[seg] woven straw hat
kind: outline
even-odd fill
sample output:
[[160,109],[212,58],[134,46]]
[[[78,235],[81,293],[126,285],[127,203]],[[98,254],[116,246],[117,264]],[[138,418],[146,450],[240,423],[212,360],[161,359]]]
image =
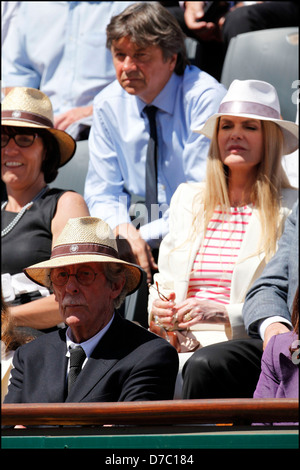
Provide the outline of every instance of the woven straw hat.
[[3,98],[1,113],[1,125],[6,126],[26,127],[40,129],[46,129],[53,135],[57,142],[60,150],[60,167],[66,164],[73,157],[76,147],[76,142],[70,135],[63,131],[54,128],[53,110],[50,98],[38,89],[24,87],[15,87]]
[[114,235],[108,224],[99,218],[91,217],[81,217],[77,218],[70,218],[53,247],[50,259],[28,267],[23,270],[28,278],[43,286],[50,287],[50,280],[49,275],[52,268],[84,263],[98,262],[103,263],[120,263],[126,268],[127,274],[127,280],[125,286],[127,290],[127,295],[135,291],[140,285],[142,278],[142,269],[138,266],[124,261],[119,258],[116,240]]
[[194,132],[203,134],[210,139],[212,139],[217,119],[222,116],[233,116],[272,121],[278,125],[282,131],[284,140],[283,145],[283,154],[290,154],[298,148],[298,138],[299,128],[297,124],[293,122],[281,119],[280,105],[276,90],[272,85],[267,82],[256,80],[234,80],[231,84],[226,95],[221,102],[218,112],[210,117],[200,128],[194,130]]

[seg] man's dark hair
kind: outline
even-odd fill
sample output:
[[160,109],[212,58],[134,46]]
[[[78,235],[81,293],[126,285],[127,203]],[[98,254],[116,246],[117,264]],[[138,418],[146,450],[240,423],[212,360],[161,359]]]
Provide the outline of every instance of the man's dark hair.
[[138,3],[129,6],[120,14],[113,17],[106,29],[107,37],[107,41],[106,45],[110,49],[113,41],[117,41],[124,37],[130,37],[130,40],[135,43],[140,47],[147,47],[151,45],[160,47],[162,51],[164,59],[167,60],[175,54],[177,54],[177,60],[174,72],[178,75],[183,75],[185,68],[189,63],[186,52],[185,41],[185,36],[174,16],[164,7],[158,2]]

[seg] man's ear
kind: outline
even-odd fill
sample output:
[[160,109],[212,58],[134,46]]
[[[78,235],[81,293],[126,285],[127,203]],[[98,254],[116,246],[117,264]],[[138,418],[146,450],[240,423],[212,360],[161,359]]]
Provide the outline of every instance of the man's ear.
[[178,54],[174,54],[170,59],[170,71],[172,71],[173,72],[176,66],[177,60],[177,58]]
[[120,294],[124,286],[126,281],[125,274],[123,274],[117,281],[111,282],[112,297],[113,299],[117,298]]

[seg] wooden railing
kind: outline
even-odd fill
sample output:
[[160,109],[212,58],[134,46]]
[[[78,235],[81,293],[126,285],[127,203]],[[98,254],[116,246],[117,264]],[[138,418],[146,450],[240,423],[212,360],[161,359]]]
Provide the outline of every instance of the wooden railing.
[[207,424],[229,423],[236,424],[291,422],[299,422],[298,410],[299,402],[295,399],[207,399],[203,400],[182,400],[104,403],[67,403],[35,404],[2,404],[2,425],[12,426],[17,425],[99,425],[108,424],[131,425],[140,425]]

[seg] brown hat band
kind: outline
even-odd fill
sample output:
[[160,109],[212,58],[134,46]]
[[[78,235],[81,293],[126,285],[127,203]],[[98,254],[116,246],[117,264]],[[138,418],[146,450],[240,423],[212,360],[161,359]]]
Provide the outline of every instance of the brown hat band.
[[51,120],[40,115],[32,113],[16,110],[5,110],[1,112],[1,118],[4,119],[9,119],[17,121],[24,121],[33,124],[41,125],[53,128],[53,124]]
[[280,119],[280,113],[274,109],[268,106],[257,103],[244,101],[229,101],[227,102],[221,103],[218,113],[241,113],[261,115],[262,117],[266,117],[276,119]]
[[98,254],[114,257],[119,259],[118,252],[114,248],[99,244],[93,243],[74,243],[70,244],[66,244],[57,246],[52,249],[51,259],[58,257],[65,256],[84,255],[97,253]]

